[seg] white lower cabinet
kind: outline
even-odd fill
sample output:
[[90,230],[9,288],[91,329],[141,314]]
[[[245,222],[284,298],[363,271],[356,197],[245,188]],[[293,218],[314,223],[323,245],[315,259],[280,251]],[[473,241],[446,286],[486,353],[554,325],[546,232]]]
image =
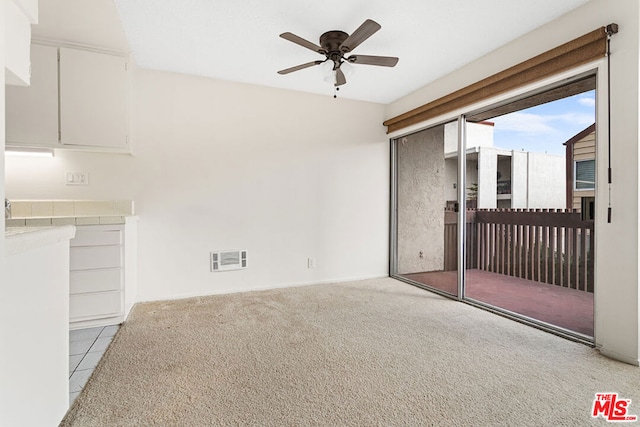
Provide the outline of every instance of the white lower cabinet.
[[[122,307],[122,293],[119,291],[111,291],[113,292],[91,293],[87,293],[72,295],[70,297],[70,318],[75,319],[90,318],[94,320],[98,317],[106,319],[113,317],[117,318],[121,317]],[[114,319],[112,320],[105,320],[105,324],[120,323],[123,319]]]
[[118,324],[123,322],[125,317],[125,257],[125,225],[98,225],[94,226],[76,226],[76,237],[70,241],[70,325],[71,329]]

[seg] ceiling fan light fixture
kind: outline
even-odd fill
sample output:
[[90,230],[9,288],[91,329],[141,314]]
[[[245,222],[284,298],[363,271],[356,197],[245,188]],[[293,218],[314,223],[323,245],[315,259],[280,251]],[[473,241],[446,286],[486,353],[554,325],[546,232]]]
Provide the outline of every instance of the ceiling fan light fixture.
[[332,70],[328,72],[330,73],[325,74],[323,81],[333,86],[335,86],[337,82],[337,75],[336,71]]
[[[334,86],[338,86],[338,73],[336,69],[334,69],[335,65],[332,61],[327,61],[322,64],[320,68],[322,72],[323,77],[323,81]],[[345,78],[349,78],[355,74],[355,69],[352,65],[345,61],[342,61],[339,66],[339,68],[342,72],[344,74]]]
[[334,69],[334,63],[330,60],[326,60],[321,64],[320,69],[323,77],[323,81],[334,86],[336,82],[336,72]]
[[325,60],[320,66],[321,73],[325,76],[329,74],[330,72],[334,71],[334,65],[333,61],[329,60]]
[[346,78],[349,78],[355,74],[356,70],[354,66],[350,63],[347,61],[343,61],[340,67],[340,68],[343,72]]

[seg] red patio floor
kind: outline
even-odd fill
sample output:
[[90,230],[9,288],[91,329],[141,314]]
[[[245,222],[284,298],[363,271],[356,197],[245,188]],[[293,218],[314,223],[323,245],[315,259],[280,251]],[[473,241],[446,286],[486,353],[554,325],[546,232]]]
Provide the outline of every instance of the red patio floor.
[[[593,336],[594,329],[593,298],[593,293],[589,293],[514,277],[474,269],[466,271],[466,296],[470,298],[563,328],[589,336]],[[400,276],[457,295],[457,272],[453,271],[446,272],[430,272],[406,274]]]

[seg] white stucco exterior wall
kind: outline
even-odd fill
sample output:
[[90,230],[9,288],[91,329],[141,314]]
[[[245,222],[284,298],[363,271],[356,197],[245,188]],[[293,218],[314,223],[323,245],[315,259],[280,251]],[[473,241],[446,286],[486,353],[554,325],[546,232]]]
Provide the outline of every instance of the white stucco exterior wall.
[[481,149],[477,154],[478,158],[478,190],[477,207],[483,209],[493,209],[497,207],[497,152],[493,150],[485,150]]
[[[494,143],[494,127],[492,124],[484,123],[475,123],[467,122],[465,127],[466,137],[466,149],[481,147],[493,147]],[[456,121],[445,124],[445,153],[452,153],[458,151],[458,122]]]
[[528,165],[527,172],[529,176],[528,181],[528,208],[539,209],[564,209],[566,206],[566,165],[564,157],[540,153],[528,152]]
[[445,179],[444,188],[445,196],[444,194],[445,201],[457,201],[457,196],[458,166],[458,160],[457,156],[452,158],[447,158],[445,161]]
[[430,271],[439,271],[444,269],[444,228],[445,182],[444,138],[443,126],[439,126],[403,138],[399,141],[397,150],[398,166],[397,188],[398,196],[398,273],[403,274]]
[[512,199],[511,198],[512,208],[527,208],[528,204],[528,196],[527,189],[528,185],[527,166],[527,153],[523,152],[513,151],[512,156],[512,173],[511,177]]

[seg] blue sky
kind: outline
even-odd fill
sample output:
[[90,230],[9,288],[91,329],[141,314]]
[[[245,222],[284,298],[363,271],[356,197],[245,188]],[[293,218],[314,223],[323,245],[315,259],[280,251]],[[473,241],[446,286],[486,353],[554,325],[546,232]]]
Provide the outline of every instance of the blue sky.
[[589,91],[576,95],[488,120],[494,123],[494,146],[500,148],[538,152],[545,152],[552,154],[565,155],[565,149],[562,144],[579,132],[595,122],[595,91]]

